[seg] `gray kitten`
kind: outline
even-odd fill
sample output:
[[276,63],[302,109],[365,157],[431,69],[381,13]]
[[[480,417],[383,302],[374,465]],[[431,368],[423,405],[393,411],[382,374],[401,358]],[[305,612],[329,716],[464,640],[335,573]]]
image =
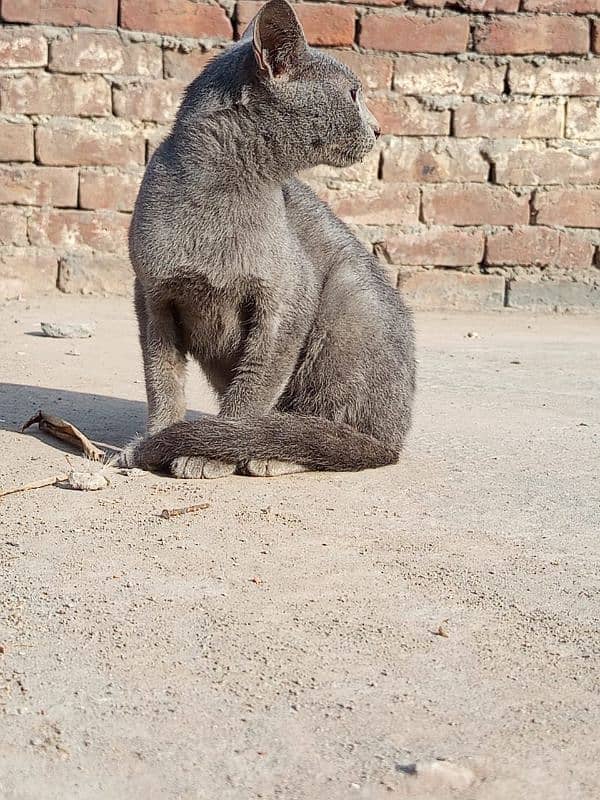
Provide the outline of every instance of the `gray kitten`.
[[[131,445],[122,456],[123,465],[166,469],[179,478],[217,477],[238,471],[264,476],[304,470],[356,470],[396,463],[410,422],[415,382],[414,341],[411,317],[377,260],[295,174],[318,164],[345,166],[361,160],[373,147],[380,130],[365,104],[358,78],[342,64],[308,46],[294,11],[285,0],[270,0],[259,12],[240,41],[210,63],[186,91],[172,131],[153,156],[141,186],[130,231],[130,255],[136,274],[135,296],[148,398],[148,438]],[[188,353],[199,362],[219,397],[220,413],[185,423],[184,377]]]

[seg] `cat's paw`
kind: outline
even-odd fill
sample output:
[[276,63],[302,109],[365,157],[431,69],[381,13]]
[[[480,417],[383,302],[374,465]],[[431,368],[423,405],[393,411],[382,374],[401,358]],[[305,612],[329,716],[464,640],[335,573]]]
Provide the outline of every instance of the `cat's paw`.
[[245,471],[247,475],[255,477],[275,477],[281,475],[290,474],[308,471],[308,468],[302,465],[291,462],[286,462],[274,459],[252,459],[245,463]]
[[111,465],[127,469],[132,469],[138,466],[136,461],[135,452],[138,445],[142,440],[142,437],[138,437],[126,446],[115,456],[111,460]]
[[211,460],[200,457],[192,456],[182,456],[172,461],[170,465],[170,472],[174,477],[182,479],[213,479],[227,476],[235,473],[236,465],[217,460]]

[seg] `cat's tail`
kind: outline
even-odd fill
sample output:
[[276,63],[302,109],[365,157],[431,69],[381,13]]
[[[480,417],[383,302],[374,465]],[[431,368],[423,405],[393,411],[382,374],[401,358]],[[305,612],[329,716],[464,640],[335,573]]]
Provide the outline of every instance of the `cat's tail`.
[[359,432],[347,425],[335,423],[322,418],[286,413],[274,412],[262,417],[233,419],[206,414],[193,421],[176,423],[134,445],[124,456],[123,461],[128,465],[150,470],[165,468],[176,458],[184,456],[196,456],[237,464],[256,459],[275,459],[304,465],[313,470],[354,471],[397,463],[399,452],[379,440]]

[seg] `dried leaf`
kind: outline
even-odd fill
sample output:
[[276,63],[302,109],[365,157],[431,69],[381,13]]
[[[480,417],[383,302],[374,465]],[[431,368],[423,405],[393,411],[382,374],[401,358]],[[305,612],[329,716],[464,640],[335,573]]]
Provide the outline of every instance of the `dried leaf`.
[[40,430],[47,433],[57,439],[64,441],[83,452],[84,456],[92,460],[97,461],[102,460],[106,453],[95,445],[80,431],[73,425],[67,421],[53,415],[47,414],[40,410],[37,414],[30,418],[21,428],[22,433],[37,422]]

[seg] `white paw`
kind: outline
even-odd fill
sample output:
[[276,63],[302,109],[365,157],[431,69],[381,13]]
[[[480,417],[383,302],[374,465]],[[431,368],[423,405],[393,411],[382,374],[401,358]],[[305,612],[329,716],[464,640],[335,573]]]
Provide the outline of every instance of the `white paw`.
[[142,439],[142,437],[138,437],[122,449],[120,453],[115,456],[111,459],[111,464],[122,468],[131,469],[137,466],[135,458],[135,450]]
[[308,471],[308,468],[302,465],[290,462],[286,462],[274,459],[254,459],[246,462],[245,469],[246,474],[255,477],[275,477],[281,475],[290,474]]
[[222,477],[233,474],[236,468],[236,465],[217,460],[211,460],[200,457],[186,456],[178,458],[171,462],[170,467],[170,472],[174,477],[182,479],[213,479]]

